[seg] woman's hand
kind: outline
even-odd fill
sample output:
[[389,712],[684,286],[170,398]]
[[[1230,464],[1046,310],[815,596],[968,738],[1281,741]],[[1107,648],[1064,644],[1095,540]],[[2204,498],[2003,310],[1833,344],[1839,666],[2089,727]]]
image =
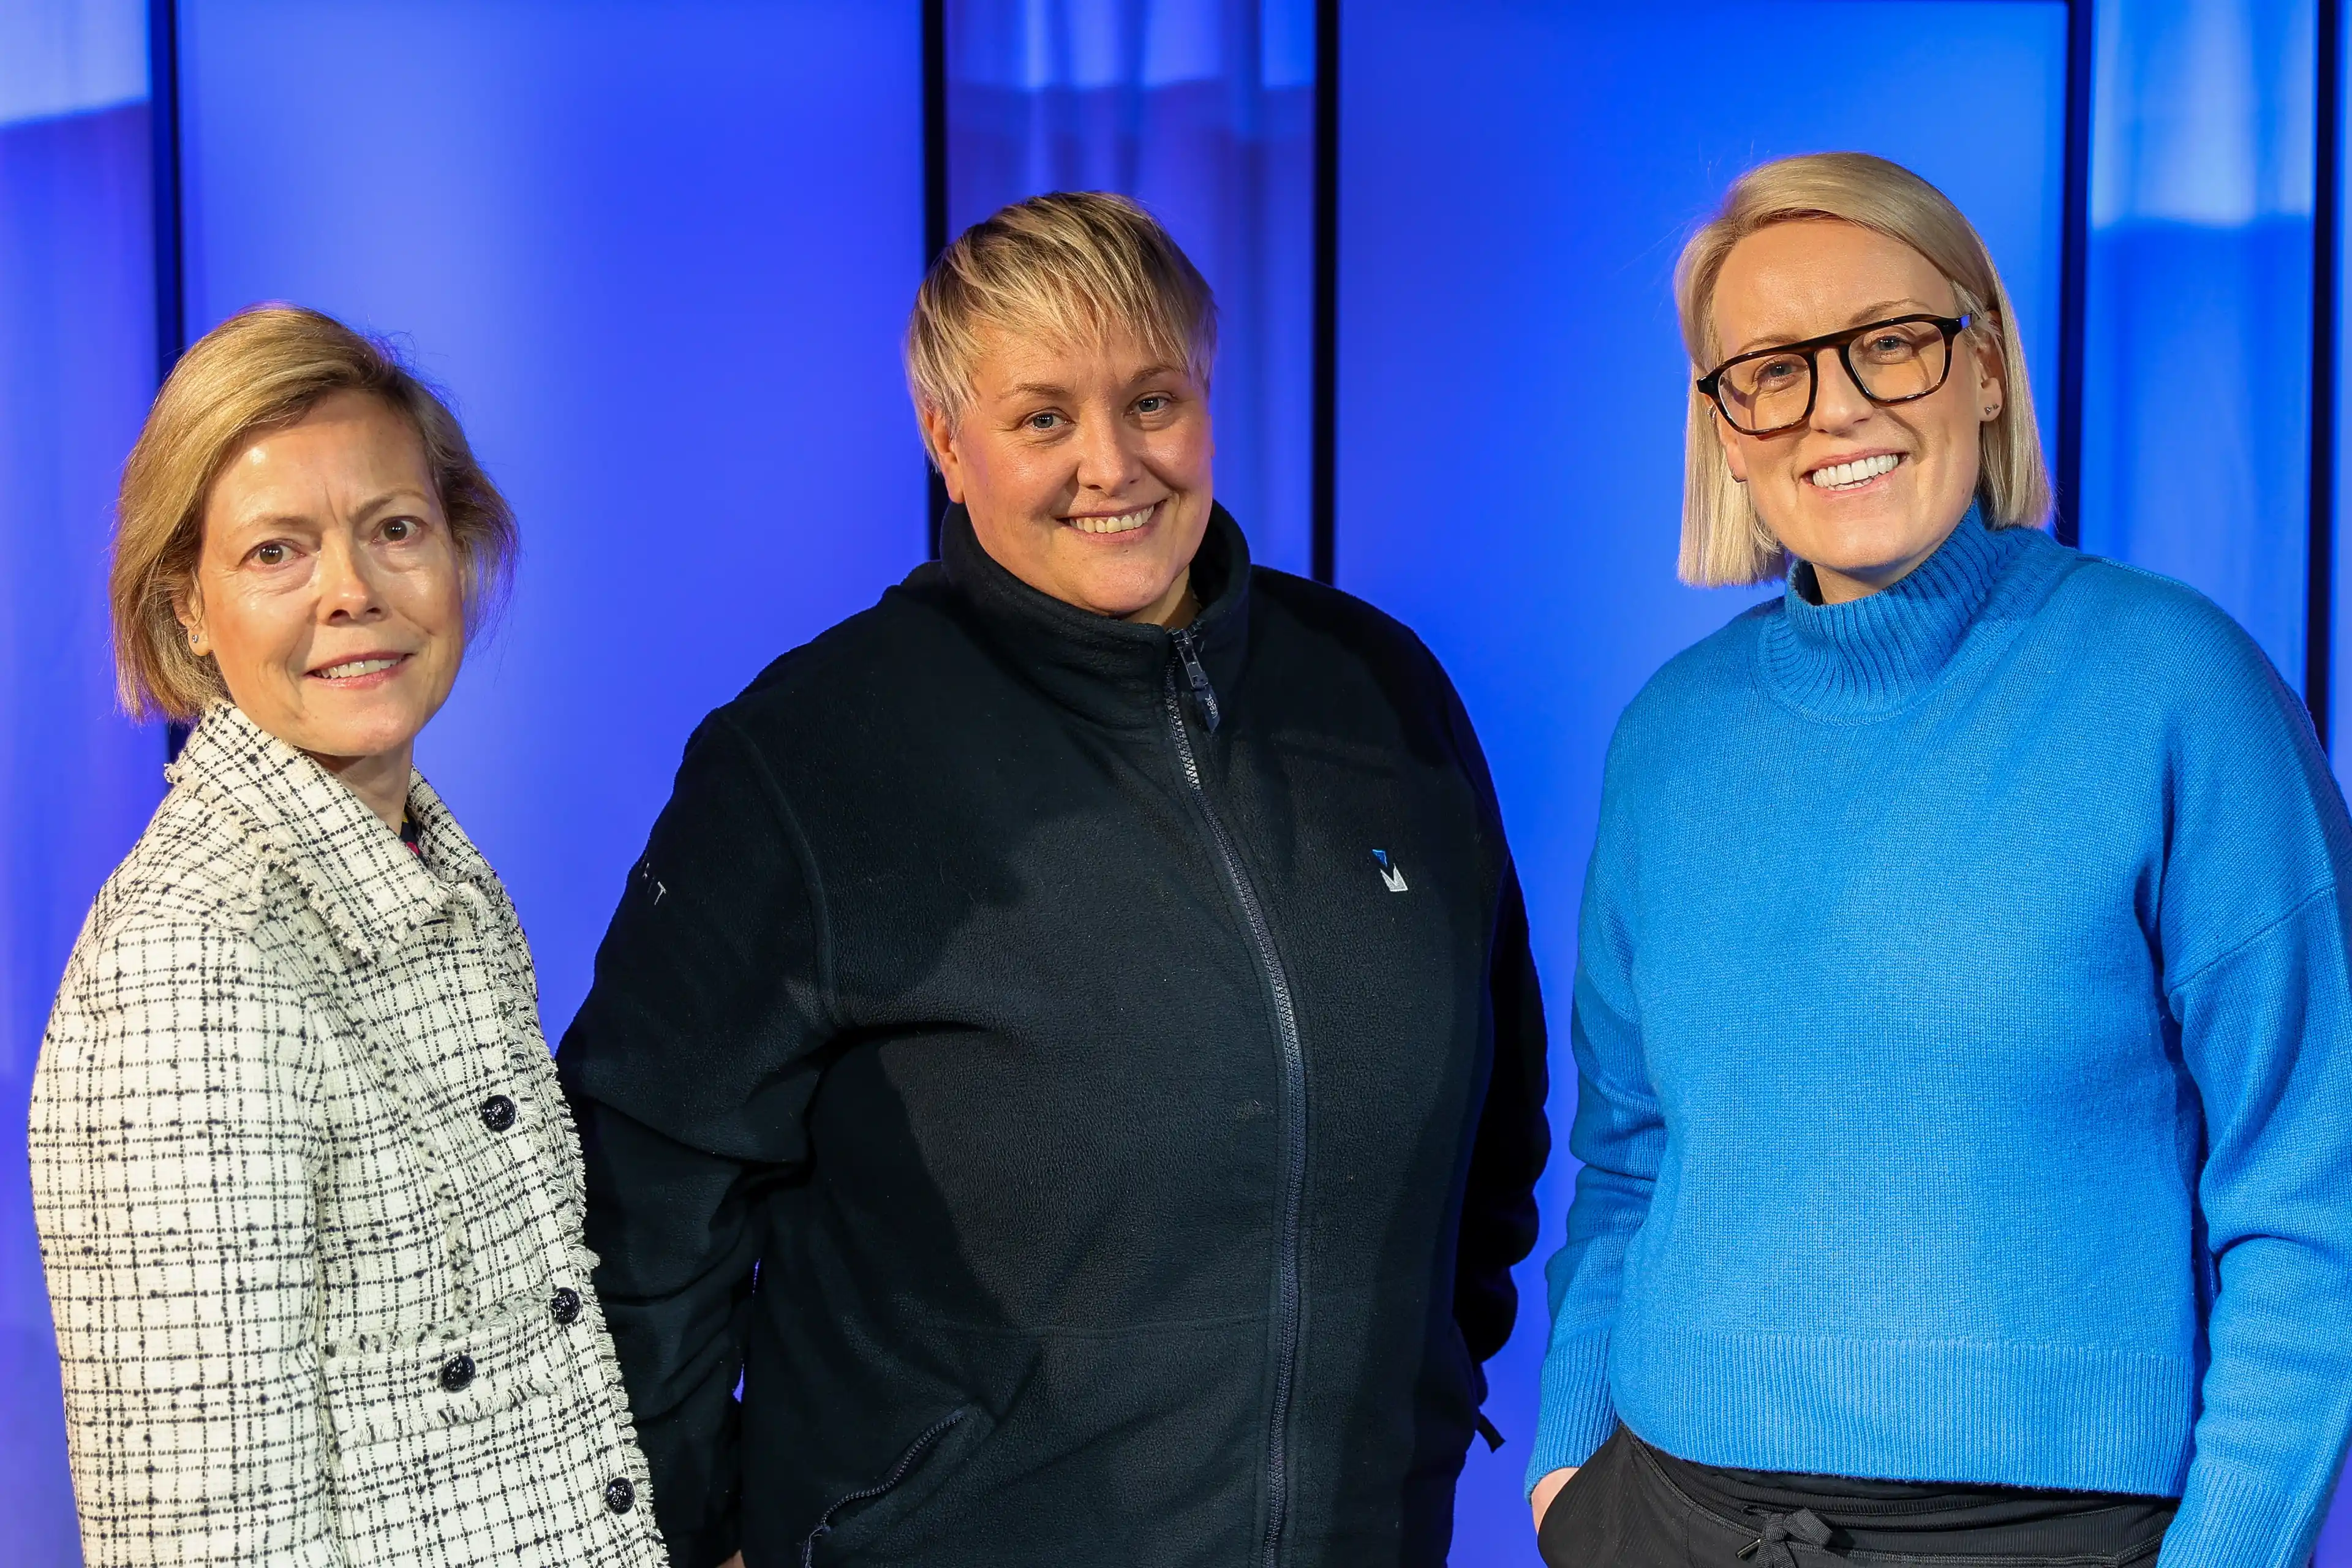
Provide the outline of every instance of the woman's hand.
[[742,1554],[740,1551],[721,1564],[719,1568],[745,1568],[745,1563]]
[[1578,1467],[1568,1467],[1549,1473],[1538,1481],[1530,1498],[1534,1524],[1539,1534],[1547,1510],[1557,1495],[1578,1472]]

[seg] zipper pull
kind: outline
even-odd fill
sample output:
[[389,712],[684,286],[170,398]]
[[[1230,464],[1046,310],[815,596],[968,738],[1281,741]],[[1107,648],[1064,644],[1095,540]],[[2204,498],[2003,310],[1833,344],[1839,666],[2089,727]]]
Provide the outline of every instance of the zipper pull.
[[1195,700],[1201,710],[1206,729],[1213,734],[1217,731],[1220,721],[1220,709],[1214,690],[1198,655],[1194,635],[1190,627],[1175,629],[1172,634],[1173,645],[1181,663]]

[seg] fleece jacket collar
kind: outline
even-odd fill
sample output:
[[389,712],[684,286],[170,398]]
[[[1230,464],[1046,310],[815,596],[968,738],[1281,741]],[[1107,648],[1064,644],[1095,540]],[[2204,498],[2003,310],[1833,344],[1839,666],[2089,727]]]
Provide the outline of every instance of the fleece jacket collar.
[[[1054,700],[1091,721],[1114,728],[1138,728],[1160,723],[1177,637],[1167,628],[1118,620],[1079,609],[1028,585],[989,556],[977,539],[965,507],[955,504],[942,517],[940,568],[990,647]],[[1246,540],[1228,511],[1216,505],[1192,566],[1192,589],[1203,608],[1186,631],[1221,704],[1230,700],[1247,660],[1250,566]]]

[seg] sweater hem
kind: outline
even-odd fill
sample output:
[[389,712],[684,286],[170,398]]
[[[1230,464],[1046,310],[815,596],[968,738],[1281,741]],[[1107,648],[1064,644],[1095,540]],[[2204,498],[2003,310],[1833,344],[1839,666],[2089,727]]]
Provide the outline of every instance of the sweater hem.
[[2198,1375],[2188,1359],[2108,1347],[1951,1340],[1884,1340],[1701,1331],[1658,1323],[1618,1325],[1609,1380],[1618,1410],[1647,1440],[1688,1461],[1741,1468],[1931,1483],[1997,1485],[2180,1497],[2189,1470]]

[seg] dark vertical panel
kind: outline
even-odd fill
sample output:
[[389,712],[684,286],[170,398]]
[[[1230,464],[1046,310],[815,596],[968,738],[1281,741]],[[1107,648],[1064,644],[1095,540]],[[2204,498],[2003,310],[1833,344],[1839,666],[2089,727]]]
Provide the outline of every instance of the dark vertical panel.
[[949,148],[950,125],[948,90],[947,0],[921,0],[924,256],[926,267],[942,251],[950,239]]
[[2056,503],[2054,533],[2063,543],[2079,544],[2084,415],[2084,329],[2089,237],[2089,213],[2095,51],[2094,0],[2068,0],[2065,49],[2064,167],[2061,268],[2056,429],[2053,475]]
[[[950,242],[950,132],[947,55],[947,0],[922,0],[924,266],[928,268]],[[939,553],[940,524],[949,499],[942,477],[926,460],[926,520],[928,553],[935,558]]]
[[[2332,422],[2324,431],[2315,425],[2314,438],[2326,440],[2339,455],[2352,443],[2352,397],[2347,397],[2343,384],[2347,366],[2352,366],[2352,312],[2344,308],[2352,261],[2352,247],[2345,244],[2348,182],[2352,182],[2352,115],[2346,112],[2343,94],[2347,77],[2352,77],[2352,42],[2343,26],[2341,0],[2337,0],[2333,69],[2337,87],[2331,189],[2336,272],[2331,283],[2321,285],[2330,298],[2335,324],[2330,395]],[[2352,668],[2347,668],[2348,638],[2332,637],[2330,679],[2331,739],[2352,733]],[[2331,536],[2329,559],[2332,579],[2331,622],[2338,606],[2352,605],[2352,551]],[[2352,467],[2337,457],[2335,461],[2330,508],[2333,536],[2352,513]],[[2352,1566],[2352,1502],[2342,1502],[2336,1523],[2343,1533],[2344,1563]],[[2338,781],[2345,779],[2352,749],[2334,751]],[[2324,68],[2332,62],[2323,54]]]
[[161,794],[162,737],[121,717],[114,701],[105,584],[114,484],[155,385],[158,335],[144,4],[133,0],[0,0],[0,1133],[11,1153],[0,1165],[0,1560],[16,1568],[63,1568],[79,1562],[77,1523],[67,1466],[58,1363],[33,1221],[24,1142],[25,1115],[45,1021],[74,939],[100,884],[135,840]]
[[[1663,660],[1729,618],[1755,595],[1688,590],[1675,582],[1685,415],[1691,395],[1668,285],[1678,246],[1738,172],[1771,155],[1838,147],[1874,151],[1912,165],[1947,190],[1984,232],[2011,288],[2037,390],[2053,384],[2060,267],[2066,18],[2063,4],[1679,0],[1672,5],[1537,5],[1519,0],[1352,0],[1343,8],[1337,437],[1339,584],[1404,617],[1445,661],[1482,732],[1517,854],[1556,1023],[1554,1127],[1566,1130],[1576,1083],[1566,1026],[1576,914],[1607,742],[1619,710]],[[1539,1259],[1556,1247],[1574,1172],[1563,1144],[1543,1190],[1544,1241],[1520,1277],[1523,1320],[1491,1371],[1490,1412],[1511,1441],[1496,1455],[1474,1446],[1463,1478],[1455,1562],[1503,1568],[1535,1563],[1521,1488],[1546,1324]],[[1736,94],[1729,112],[1706,112],[1693,49],[1710,61],[1786,64],[1813,85],[1802,90]],[[1726,833],[1772,832],[1727,816]]]
[[447,382],[488,464],[517,505],[526,551],[507,622],[471,658],[450,705],[423,737],[419,759],[513,889],[536,949],[550,1032],[562,1028],[585,988],[593,950],[694,723],[782,652],[873,599],[924,555],[922,469],[899,367],[898,341],[925,244],[920,6],[806,0],[182,0],[192,328],[257,299],[289,298],[405,337],[426,372]]
[[961,229],[1010,202],[1047,190],[1114,190],[1139,199],[1163,223],[1207,277],[1220,302],[1220,347],[1213,390],[1217,493],[1243,523],[1260,563],[1303,573],[1312,568],[1311,472],[1315,0],[1106,0],[1086,5],[1039,5],[1028,0],[947,0],[950,226]]
[[1337,534],[1336,417],[1338,360],[1338,313],[1341,26],[1339,0],[1318,0],[1316,10],[1313,342],[1311,416],[1312,574],[1319,582],[1336,582]]
[[[186,344],[186,303],[184,265],[184,232],[179,103],[176,0],[147,0],[153,261],[158,384],[170,373]],[[176,759],[188,733],[188,726],[173,720],[163,726],[166,761]]]
[[148,0],[150,111],[154,284],[159,383],[174,365],[186,342],[186,307],[183,259],[183,229],[176,0]]
[[2336,443],[2341,245],[2342,0],[2317,0],[2316,86],[2310,455],[2307,526],[2305,697],[2323,747],[2331,744],[2334,641],[2335,539],[2336,521]]

